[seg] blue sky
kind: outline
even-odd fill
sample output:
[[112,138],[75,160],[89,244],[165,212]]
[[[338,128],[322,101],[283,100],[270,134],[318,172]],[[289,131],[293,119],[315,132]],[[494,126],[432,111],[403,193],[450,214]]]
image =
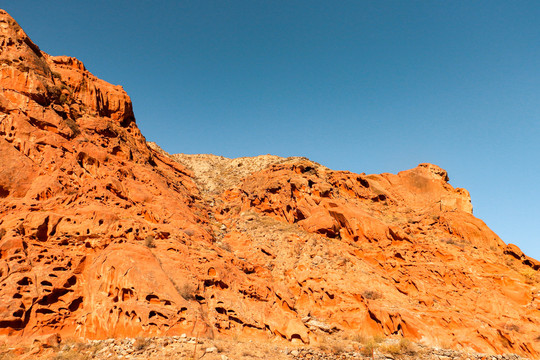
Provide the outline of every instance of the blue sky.
[[540,193],[538,184],[540,177],[540,1],[257,1],[65,1],[43,2],[21,0],[0,5],[12,15],[43,50],[53,55],[72,55],[82,60],[90,71],[109,82],[122,85],[133,100],[137,123],[148,140],[157,142],[170,153],[210,153],[232,157],[272,154],[283,156],[305,156],[334,169],[369,173],[398,172],[428,161],[448,170],[452,185],[470,190],[476,216],[484,220],[505,242],[517,244],[528,254],[540,260]]

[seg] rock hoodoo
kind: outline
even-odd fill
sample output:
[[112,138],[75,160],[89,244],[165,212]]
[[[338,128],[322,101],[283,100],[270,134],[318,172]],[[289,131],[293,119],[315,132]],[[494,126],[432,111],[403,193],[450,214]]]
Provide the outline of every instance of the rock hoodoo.
[[366,175],[332,170],[303,158],[264,157],[235,159],[203,155],[170,155],[146,141],[136,124],[130,99],[122,88],[95,78],[77,58],[45,55],[6,12],[0,10],[0,334],[7,338],[34,337],[53,333],[90,339],[187,334],[191,336],[252,336],[305,344],[316,343],[328,334],[399,335],[433,346],[539,357],[540,348],[540,263],[522,253],[515,245],[507,245],[473,214],[468,191],[450,186],[446,171],[428,163],[397,174]]

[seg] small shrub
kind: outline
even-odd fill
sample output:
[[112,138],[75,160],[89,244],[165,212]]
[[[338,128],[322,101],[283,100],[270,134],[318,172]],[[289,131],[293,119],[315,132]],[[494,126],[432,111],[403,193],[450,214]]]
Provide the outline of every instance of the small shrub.
[[372,340],[370,340],[362,347],[360,351],[362,355],[367,357],[371,357],[373,356],[373,352],[378,348],[378,344],[374,343],[376,342]]
[[403,338],[402,337],[398,343],[396,343],[387,345],[382,348],[382,351],[389,354],[394,356],[395,357],[403,355],[413,355],[417,354],[412,344],[408,339]]
[[366,299],[374,300],[382,298],[382,296],[378,291],[370,290],[365,290],[364,292],[363,290],[362,296]]
[[520,327],[518,325],[514,324],[507,324],[504,326],[505,330],[510,331],[520,332]]
[[346,348],[344,344],[339,342],[332,344],[331,350],[332,348],[332,353],[336,355],[340,355],[346,352]]
[[227,243],[219,242],[218,245],[220,248],[226,251],[231,252],[232,250],[231,245]]
[[407,339],[406,338],[402,338],[399,343],[399,347],[402,354],[410,355],[414,355],[416,354],[416,350],[414,348],[413,344]]
[[67,126],[71,129],[73,134],[72,137],[74,138],[81,134],[80,127],[74,120],[68,119],[65,120]]
[[179,293],[185,300],[190,301],[195,299],[195,290],[196,290],[194,286],[188,283],[185,283],[181,288],[177,289]]
[[522,275],[525,277],[525,282],[530,285],[535,284],[538,280],[538,275],[537,271],[536,271],[531,268],[526,268],[528,269],[521,270],[520,273]]
[[385,341],[387,339],[382,335],[378,334],[373,337],[373,341],[377,344],[379,344]]
[[136,351],[140,351],[144,350],[151,344],[151,340],[147,338],[146,338],[141,337],[137,338],[133,346],[135,350]]
[[454,245],[461,248],[464,248],[467,244],[466,242],[460,239],[450,238],[444,238],[439,241],[441,241],[445,243],[450,245]]
[[145,239],[145,246],[149,248],[155,248],[156,246],[154,240],[154,236],[150,235],[148,235]]
[[515,260],[511,258],[507,257],[505,260],[505,264],[510,268],[515,270],[516,268]]
[[387,353],[394,356],[399,355],[401,354],[401,350],[399,344],[391,344],[384,346],[382,350],[385,353]]
[[364,343],[368,341],[366,337],[364,335],[358,334],[354,334],[350,339],[354,342],[360,343]]
[[349,261],[349,259],[345,257],[341,256],[338,256],[336,260],[336,264],[339,266],[345,266]]

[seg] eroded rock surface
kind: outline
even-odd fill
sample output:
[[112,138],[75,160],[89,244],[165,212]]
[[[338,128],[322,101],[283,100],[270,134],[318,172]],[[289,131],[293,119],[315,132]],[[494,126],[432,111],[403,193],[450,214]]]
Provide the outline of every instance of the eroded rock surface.
[[515,245],[507,245],[480,220],[474,217],[468,191],[450,186],[446,171],[429,163],[395,174],[370,175],[331,170],[304,158],[281,158],[269,155],[253,158],[228,159],[211,155],[170,155],[145,141],[136,124],[130,99],[121,87],[109,84],[93,76],[79,60],[65,56],[53,57],[42,52],[6,12],[0,12],[0,334],[9,339],[57,334],[88,339],[178,335],[270,338],[295,344],[316,344],[332,334],[402,336],[429,345],[491,353],[515,353],[536,358],[540,349],[540,289],[538,281],[539,262],[523,254]]
[[[33,335],[57,330],[87,337],[120,336],[142,332],[159,333],[179,327],[192,327],[198,310],[180,295],[174,287],[193,280],[185,275],[196,270],[178,269],[169,276],[162,270],[178,266],[173,262],[186,254],[181,249],[211,243],[212,237],[207,215],[199,203],[199,192],[185,168],[150,149],[135,123],[130,99],[121,87],[108,84],[89,73],[80,61],[67,57],[52,57],[40,51],[10,16],[2,11],[0,15],[0,178],[1,290],[0,333],[12,335]],[[145,246],[145,241],[151,241],[154,247]]]

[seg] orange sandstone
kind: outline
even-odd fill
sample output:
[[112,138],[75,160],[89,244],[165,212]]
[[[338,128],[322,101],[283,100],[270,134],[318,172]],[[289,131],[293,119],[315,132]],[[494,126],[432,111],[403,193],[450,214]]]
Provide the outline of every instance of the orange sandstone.
[[210,156],[168,155],[153,144],[148,144],[136,125],[130,99],[122,89],[94,77],[79,60],[65,56],[55,57],[43,53],[5,11],[0,12],[0,334],[10,339],[56,334],[94,339],[115,337],[181,334],[277,338],[298,343],[316,343],[329,333],[401,335],[427,344],[496,353],[513,352],[537,358],[540,348],[540,290],[538,284],[539,262],[523,254],[515,245],[507,245],[473,214],[468,191],[451,187],[445,170],[429,163],[394,174],[369,175],[331,170],[303,158],[258,157],[233,160]]

